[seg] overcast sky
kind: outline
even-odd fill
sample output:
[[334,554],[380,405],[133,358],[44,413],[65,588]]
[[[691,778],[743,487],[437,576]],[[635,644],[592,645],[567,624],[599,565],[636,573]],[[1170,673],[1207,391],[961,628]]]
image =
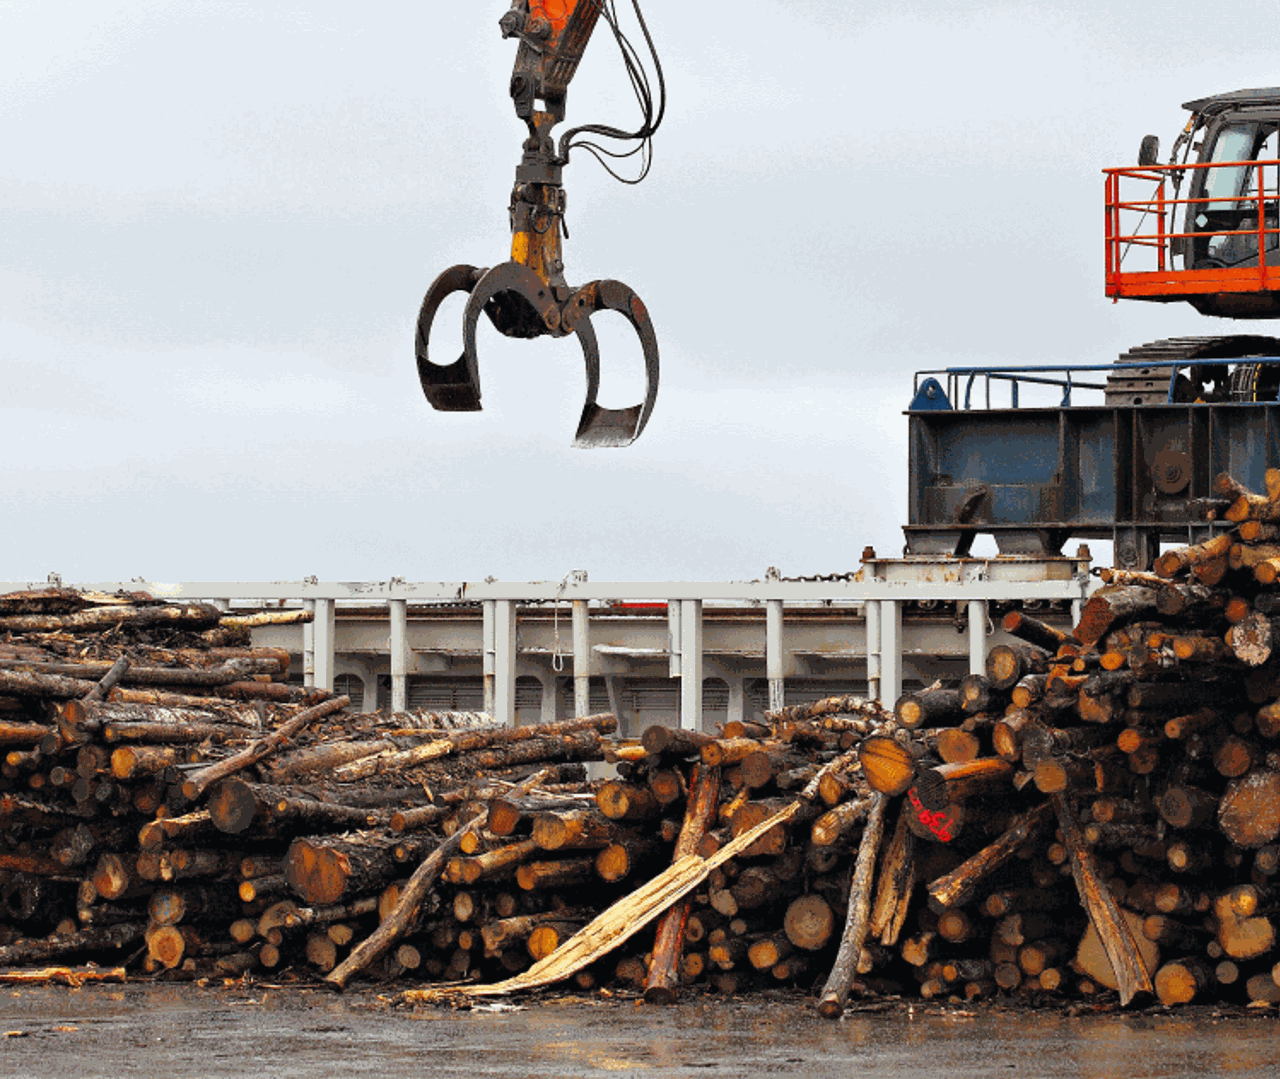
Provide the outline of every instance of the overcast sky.
[[[1133,163],[1142,134],[1158,133],[1167,152],[1191,97],[1277,82],[1270,3],[851,3],[846,0],[649,0],[644,7],[666,71],[670,102],[649,181],[624,188],[582,154],[569,167],[568,280],[619,277],[643,295],[658,331],[663,372],[656,410],[642,439],[626,450],[571,449],[584,388],[576,341],[509,341],[482,326],[483,413],[433,413],[418,389],[412,343],[417,307],[434,275],[458,261],[490,266],[508,255],[507,200],[523,133],[505,92],[516,46],[498,35],[506,0],[351,3],[347,0],[0,0],[0,435],[5,443],[1,579],[172,580],[557,578],[578,567],[597,580],[732,579],[853,569],[865,544],[896,555],[906,514],[906,418],[913,371],[950,364],[1109,361],[1130,345],[1176,334],[1221,332],[1224,325],[1171,306],[1112,305],[1102,296],[1102,167]],[[569,92],[569,122],[634,123],[637,113],[603,23]],[[642,396],[638,344],[619,320],[602,328],[603,405],[629,406]],[[460,338],[461,301],[437,322],[441,359]]]

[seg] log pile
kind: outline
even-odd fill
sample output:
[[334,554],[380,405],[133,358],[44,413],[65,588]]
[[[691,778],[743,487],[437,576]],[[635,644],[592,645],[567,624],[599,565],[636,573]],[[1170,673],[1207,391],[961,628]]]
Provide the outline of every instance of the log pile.
[[[884,797],[900,799],[897,825],[933,863],[915,874],[924,887],[894,959],[883,951],[896,941],[864,929],[861,912],[853,932],[866,970],[882,976],[904,961],[915,966],[920,994],[976,998],[997,991],[1091,996],[1116,989],[1123,1003],[1149,993],[1165,1004],[1219,1000],[1280,1002],[1280,959],[1275,934],[1280,863],[1280,565],[1280,472],[1272,472],[1263,496],[1220,476],[1219,491],[1235,498],[1225,516],[1237,527],[1159,557],[1154,574],[1107,570],[1070,633],[1016,611],[1006,616],[1002,627],[1021,641],[989,650],[985,675],[904,695],[894,709],[907,743],[872,738],[861,747],[866,778]],[[838,1014],[850,975],[836,966],[836,985],[821,998],[823,1014]],[[880,843],[880,887],[898,868],[896,841]]]
[[[990,649],[985,674],[902,696],[891,719],[850,698],[768,714],[766,725],[724,731],[719,739],[655,728],[644,739],[645,756],[624,769],[623,783],[660,789],[673,769],[683,778],[684,811],[654,816],[676,841],[667,859],[715,849],[738,827],[792,800],[789,827],[711,873],[706,887],[671,907],[615,961],[614,974],[659,1003],[700,982],[731,992],[798,979],[824,1016],[839,1016],[852,996],[887,993],[972,1001],[1004,993],[1028,999],[1136,1000],[1271,1003],[1280,1001],[1280,957],[1275,946],[1280,846],[1280,542],[1280,474],[1273,475],[1265,497],[1238,489],[1228,517],[1238,528],[1163,556],[1154,574],[1109,570],[1072,630],[1059,630],[1017,610],[1002,625],[1018,642]],[[409,1000],[438,999],[437,990],[407,992]],[[612,796],[620,804],[647,799],[629,792]],[[857,763],[832,769],[852,749]],[[504,992],[503,982],[474,992]]]
[[[232,976],[294,964],[323,973],[396,906],[397,893],[425,857],[453,842],[469,855],[482,855],[479,830],[461,827],[490,796],[511,792],[523,774],[536,770],[546,798],[574,806],[588,799],[583,761],[603,758],[601,735],[617,727],[611,715],[509,731],[476,713],[352,714],[348,698],[288,685],[288,653],[250,646],[251,626],[307,618],[295,611],[229,617],[210,605],[162,603],[144,594],[101,596],[61,588],[0,597],[0,968],[92,959],[124,962],[130,971],[175,977]],[[440,927],[423,925],[376,972],[386,974],[437,962],[413,949]],[[550,888],[556,874],[544,867],[539,887]],[[437,972],[466,973],[460,960]],[[572,913],[547,923],[566,926]]]
[[[222,625],[167,622],[158,613],[105,625],[97,606],[161,607],[141,597],[84,602],[0,596],[0,632],[0,720],[6,741],[0,966],[103,960],[167,976],[309,971],[341,989],[358,977],[447,984],[450,992],[528,987],[550,955],[584,954],[561,974],[579,988],[625,987],[658,1004],[701,986],[729,994],[790,984],[812,992],[821,1015],[839,1016],[853,996],[881,993],[972,1001],[996,995],[1162,1001],[1280,1002],[1276,929],[1280,836],[1280,532],[1280,481],[1262,496],[1220,479],[1233,529],[1162,556],[1153,574],[1109,570],[1069,632],[1012,611],[1002,625],[1017,642],[990,649],[985,674],[903,695],[891,713],[856,697],[833,698],[705,733],[653,726],[636,745],[609,741],[610,715],[513,730],[472,723],[444,731],[418,716],[354,716],[332,701],[223,697],[225,684],[282,685],[278,668],[219,684],[154,672],[202,672],[267,659],[241,641],[203,639]],[[582,941],[609,941],[616,918],[634,919],[615,948],[584,949]],[[612,762],[612,778],[586,783],[580,761]],[[437,990],[409,990],[407,999],[432,999]],[[125,693],[181,695],[141,701]]]

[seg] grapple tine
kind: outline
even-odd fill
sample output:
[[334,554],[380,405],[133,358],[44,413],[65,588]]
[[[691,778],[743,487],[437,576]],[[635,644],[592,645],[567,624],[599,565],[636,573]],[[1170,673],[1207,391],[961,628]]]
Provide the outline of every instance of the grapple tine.
[[[646,425],[656,400],[659,376],[659,360],[656,336],[645,305],[634,291],[624,284],[613,280],[601,280],[578,289],[565,306],[564,329],[575,328],[583,344],[587,373],[587,391],[585,403],[573,445],[582,448],[623,447],[637,440]],[[603,308],[620,312],[632,324],[640,339],[645,363],[646,393],[642,404],[620,409],[606,409],[596,403],[599,385],[599,359],[594,332],[590,331],[590,315]]]
[[[519,263],[509,261],[500,264],[485,272],[475,284],[465,310],[463,332],[464,354],[475,363],[476,341],[476,325],[482,311],[488,310],[496,328],[506,336],[533,337],[543,334],[558,334],[561,322],[560,312],[549,287],[534,271]],[[517,315],[508,309],[503,317],[495,317],[494,307],[487,305],[501,293],[511,293],[525,300]]]
[[481,409],[479,377],[473,348],[465,350],[458,360],[445,366],[429,360],[428,345],[430,332],[436,312],[447,296],[458,291],[472,292],[486,271],[469,265],[460,264],[446,270],[437,277],[426,293],[419,314],[415,337],[415,348],[419,377],[424,394],[433,408],[443,411],[475,411]]

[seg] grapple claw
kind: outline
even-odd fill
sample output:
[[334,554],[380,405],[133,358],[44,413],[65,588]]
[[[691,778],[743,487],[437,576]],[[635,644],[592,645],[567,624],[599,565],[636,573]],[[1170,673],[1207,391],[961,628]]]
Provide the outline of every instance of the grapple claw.
[[478,371],[473,348],[465,349],[459,359],[448,365],[434,363],[428,357],[428,344],[432,323],[439,306],[448,295],[460,291],[472,292],[486,271],[469,265],[460,264],[446,270],[435,279],[424,297],[417,323],[415,345],[418,372],[423,392],[433,408],[443,411],[476,411],[481,409]]
[[[587,382],[586,400],[573,444],[581,448],[620,447],[628,445],[639,437],[647,423],[656,401],[659,377],[659,360],[656,336],[645,305],[634,291],[624,284],[614,280],[601,280],[589,284],[577,290],[564,306],[563,330],[576,329],[583,342]],[[593,331],[590,336],[591,348],[585,333],[590,327],[590,315],[602,309],[614,310],[622,314],[632,325],[640,339],[645,363],[646,387],[645,398],[641,404],[621,409],[606,409],[596,403],[599,387],[599,358]]]
[[[562,306],[549,285],[525,264],[509,261],[487,270],[465,265],[455,266],[441,274],[427,291],[417,323],[416,348],[419,376],[426,398],[435,409],[447,411],[473,411],[481,409],[475,326],[484,311],[498,330],[506,336],[529,338],[541,335],[560,337],[576,332],[583,350],[586,373],[586,397],[573,445],[582,448],[627,446],[641,435],[655,403],[658,383],[658,353],[655,333],[642,300],[627,286],[614,280],[596,281],[575,291]],[[646,373],[646,393],[643,403],[623,409],[607,409],[596,404],[600,381],[599,345],[589,316],[602,309],[618,311],[634,326],[642,344]],[[464,315],[462,356],[450,365],[439,365],[428,359],[428,337],[436,311],[447,296],[459,290],[470,293]]]

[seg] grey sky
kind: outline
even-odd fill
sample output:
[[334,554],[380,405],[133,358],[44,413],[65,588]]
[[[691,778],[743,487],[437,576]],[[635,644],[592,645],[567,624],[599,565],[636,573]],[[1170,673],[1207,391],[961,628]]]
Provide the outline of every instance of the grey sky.
[[[1263,3],[1129,4],[746,2],[644,4],[668,77],[670,104],[651,178],[636,189],[616,184],[585,154],[568,168],[570,282],[617,276],[644,296],[657,326],[664,368],[656,412],[643,438],[627,450],[575,451],[569,445],[583,395],[577,344],[481,337],[482,413],[439,415],[422,400],[412,358],[413,321],[427,284],[453,262],[491,265],[507,257],[507,197],[523,131],[504,92],[515,49],[497,35],[505,0],[412,3],[0,0],[0,351],[7,578],[292,579],[296,578],[549,579],[582,567],[596,580],[730,578],[852,569],[864,544],[897,554],[906,510],[906,407],[913,370],[952,363],[1106,361],[1136,342],[1225,328],[1174,306],[1112,305],[1102,296],[1101,167],[1133,162],[1141,134],[1158,132],[1167,150],[1192,96],[1279,82]],[[631,122],[636,112],[603,25],[569,93],[569,121]],[[640,399],[639,350],[621,324],[602,327],[605,405]],[[438,333],[460,337],[460,304],[442,312]]]

